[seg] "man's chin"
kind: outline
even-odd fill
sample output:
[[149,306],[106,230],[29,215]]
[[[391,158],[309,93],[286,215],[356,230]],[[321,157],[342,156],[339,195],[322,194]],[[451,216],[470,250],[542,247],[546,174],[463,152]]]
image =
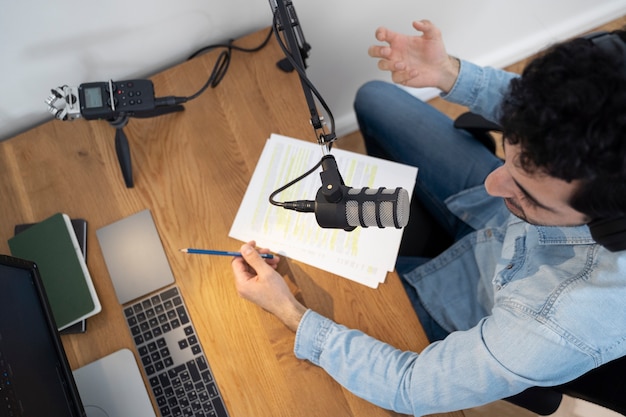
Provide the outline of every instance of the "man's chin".
[[521,220],[532,225],[537,226],[548,226],[548,225],[535,221],[529,219],[525,214],[518,206],[513,203],[512,203],[506,199],[504,199],[505,204],[508,210],[515,216]]
[[505,205],[510,212],[515,216],[527,222],[528,222],[528,220],[522,210],[514,204],[510,202],[510,200],[505,198],[504,201]]

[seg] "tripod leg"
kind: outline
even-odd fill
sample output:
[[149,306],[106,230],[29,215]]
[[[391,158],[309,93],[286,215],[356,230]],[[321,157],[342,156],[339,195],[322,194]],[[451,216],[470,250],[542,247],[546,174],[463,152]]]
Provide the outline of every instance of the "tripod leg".
[[[116,129],[115,140],[115,144],[116,152],[121,171],[127,188],[133,188],[134,184],[132,170],[131,155],[128,140],[123,129],[128,122],[130,115],[121,113],[114,119],[108,121]],[[133,115],[134,117],[143,118],[152,117],[185,110],[182,105],[171,105],[167,106],[158,107],[152,111],[142,112]]]
[[130,150],[127,138],[121,126],[116,129],[115,142],[115,146],[118,160],[125,183],[127,188],[133,188],[134,184],[132,172],[132,167]]

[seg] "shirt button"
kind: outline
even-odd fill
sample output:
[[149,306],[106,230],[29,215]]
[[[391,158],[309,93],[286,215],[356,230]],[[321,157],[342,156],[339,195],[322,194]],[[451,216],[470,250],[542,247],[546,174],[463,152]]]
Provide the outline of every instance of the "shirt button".
[[506,270],[507,269],[509,270],[513,268],[513,264],[509,264],[506,266]]

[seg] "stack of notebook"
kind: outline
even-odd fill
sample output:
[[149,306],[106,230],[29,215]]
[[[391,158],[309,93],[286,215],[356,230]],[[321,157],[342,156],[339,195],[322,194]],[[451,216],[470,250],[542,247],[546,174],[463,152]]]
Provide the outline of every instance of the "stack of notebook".
[[82,220],[71,220],[66,214],[58,213],[38,223],[19,225],[15,228],[16,235],[8,241],[12,256],[35,262],[38,266],[58,329],[67,331],[71,329],[80,331],[84,331],[85,320],[101,311],[101,305],[85,262],[86,246],[86,222]]

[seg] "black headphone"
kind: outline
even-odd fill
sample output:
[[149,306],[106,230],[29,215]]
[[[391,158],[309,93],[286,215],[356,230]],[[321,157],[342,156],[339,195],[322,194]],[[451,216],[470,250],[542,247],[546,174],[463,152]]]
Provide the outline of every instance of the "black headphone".
[[[588,223],[591,235],[596,242],[613,252],[618,251],[626,250],[626,215],[617,215],[606,218],[595,219]],[[607,54],[616,57],[621,57],[624,74],[626,75],[626,44],[617,34],[606,32],[595,32],[582,37],[589,40]]]

